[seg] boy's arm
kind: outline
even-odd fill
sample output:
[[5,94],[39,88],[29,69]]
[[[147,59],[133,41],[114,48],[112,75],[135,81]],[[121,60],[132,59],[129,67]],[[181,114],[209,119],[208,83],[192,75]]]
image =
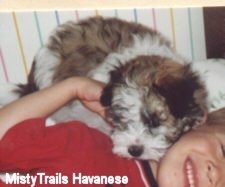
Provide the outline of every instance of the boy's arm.
[[75,78],[69,78],[48,88],[42,90],[29,95],[25,96],[18,100],[7,105],[0,110],[0,139],[8,129],[17,123],[29,118],[46,117],[52,114],[58,109],[66,104],[70,101],[76,98],[82,100],[87,107],[95,112],[101,114],[99,115],[104,115],[104,109],[98,102],[100,97],[103,86],[103,84],[86,78],[77,77]]

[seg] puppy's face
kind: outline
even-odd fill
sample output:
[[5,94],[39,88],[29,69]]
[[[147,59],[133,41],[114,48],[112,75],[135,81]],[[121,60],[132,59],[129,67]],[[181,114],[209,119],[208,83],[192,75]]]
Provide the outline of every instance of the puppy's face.
[[121,156],[142,159],[153,159],[158,160],[165,152],[168,147],[179,138],[182,133],[201,123],[204,118],[206,107],[206,92],[198,77],[191,69],[188,65],[185,66],[168,59],[157,56],[140,56],[123,66],[111,72],[111,80],[104,90],[101,99],[102,104],[107,107],[107,114],[108,120],[112,122],[114,129],[111,136],[114,144],[113,152]]

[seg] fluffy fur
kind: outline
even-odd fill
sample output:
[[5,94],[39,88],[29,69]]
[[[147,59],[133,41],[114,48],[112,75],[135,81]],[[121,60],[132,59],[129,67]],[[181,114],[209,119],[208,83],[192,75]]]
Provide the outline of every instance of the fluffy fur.
[[[196,126],[201,123],[207,110],[206,103],[206,94],[204,86],[197,74],[193,71],[191,66],[172,49],[168,41],[158,33],[142,25],[135,23],[127,22],[114,18],[104,19],[100,17],[95,17],[75,23],[73,22],[68,22],[56,28],[49,38],[45,46],[41,48],[35,57],[31,72],[28,81],[27,85],[18,85],[17,91],[12,92],[4,95],[11,95],[7,101],[20,97],[29,93],[46,87],[68,77],[75,76],[86,76],[106,83],[106,87],[103,91],[101,99],[102,104],[106,107],[107,115],[107,122],[95,114],[89,111],[80,104],[79,101],[75,101],[64,107],[55,113],[52,117],[55,121],[81,120],[90,126],[99,130],[109,135],[112,139],[114,145],[113,152],[119,155],[130,158],[147,159],[153,159],[158,160],[163,155],[167,148],[179,138],[182,133]],[[112,128],[106,123],[109,122],[113,124]]]

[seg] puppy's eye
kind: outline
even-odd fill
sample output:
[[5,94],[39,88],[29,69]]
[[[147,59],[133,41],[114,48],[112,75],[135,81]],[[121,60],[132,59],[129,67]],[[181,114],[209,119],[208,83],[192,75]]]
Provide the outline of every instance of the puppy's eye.
[[119,123],[120,122],[122,117],[121,114],[120,114],[111,108],[110,107],[107,111],[107,117],[111,119],[110,120],[114,122],[115,123]]
[[117,125],[116,128],[117,129],[120,131],[125,131],[127,128],[127,126],[123,124],[119,125]]
[[159,121],[158,120],[154,118],[150,118],[147,123],[148,127],[151,128],[155,128],[159,126]]
[[113,121],[117,123],[119,123],[121,120],[121,115],[115,114],[112,116]]
[[146,116],[142,115],[142,119],[145,125],[149,128],[155,128],[159,126],[160,125],[159,121],[155,115]]

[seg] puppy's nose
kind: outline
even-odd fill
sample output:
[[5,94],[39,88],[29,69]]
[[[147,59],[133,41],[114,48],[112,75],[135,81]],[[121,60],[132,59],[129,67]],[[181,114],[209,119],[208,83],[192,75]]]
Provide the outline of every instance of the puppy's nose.
[[139,157],[143,152],[143,147],[141,146],[135,145],[133,145],[129,147],[128,150],[128,151],[130,154],[131,155],[135,157]]

